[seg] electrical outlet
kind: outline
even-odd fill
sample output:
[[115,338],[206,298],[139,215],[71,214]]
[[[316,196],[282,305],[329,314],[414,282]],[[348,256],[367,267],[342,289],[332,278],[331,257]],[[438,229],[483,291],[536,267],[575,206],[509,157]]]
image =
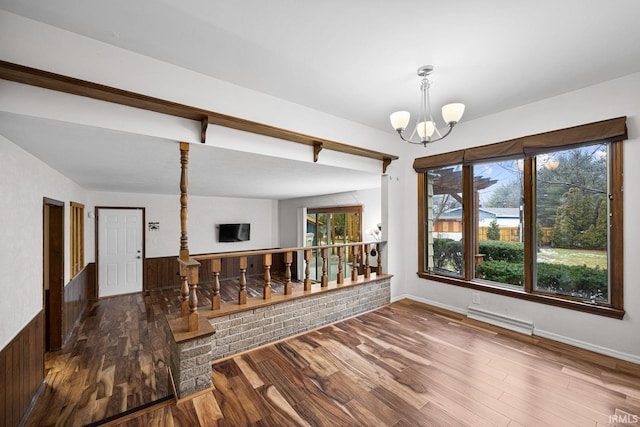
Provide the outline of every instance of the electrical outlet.
[[480,297],[479,293],[476,292],[472,292],[472,303],[475,304],[480,305]]

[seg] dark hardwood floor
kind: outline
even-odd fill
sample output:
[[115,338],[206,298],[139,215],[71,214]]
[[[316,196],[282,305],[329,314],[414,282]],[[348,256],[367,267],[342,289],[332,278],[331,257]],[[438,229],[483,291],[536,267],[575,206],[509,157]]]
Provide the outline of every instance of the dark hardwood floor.
[[[622,425],[623,420],[640,423],[640,378],[629,372],[640,372],[638,366],[534,337],[527,337],[475,322],[459,315],[439,311],[419,303],[403,300],[378,310],[214,363],[212,373],[214,389],[189,399],[115,421],[113,425],[136,426],[460,426],[601,426]],[[73,351],[61,355],[56,374],[47,376],[54,390],[41,397],[29,425],[78,425],[99,419],[113,409],[141,401],[147,396],[162,395],[160,372],[166,360],[164,353],[154,354],[154,336],[147,342],[127,326],[144,319],[153,332],[162,310],[177,308],[177,300],[160,301],[165,297],[135,295],[122,298],[137,308],[137,317],[130,311],[109,306],[116,298],[99,301],[100,308],[92,307],[77,335],[83,338],[89,325],[120,331],[104,338],[94,332],[93,343],[77,339]],[[115,310],[119,319],[107,320],[104,311]],[[119,366],[127,364],[129,375],[117,374]]]
[[[61,351],[45,354],[45,386],[26,422],[30,426],[76,425],[81,426],[113,416],[172,395],[167,368],[169,361],[168,328],[165,315],[179,312],[179,289],[166,289],[157,291],[106,298],[89,304],[82,315],[80,322]],[[221,282],[221,299],[226,302],[237,301],[238,279],[228,279]],[[247,279],[247,292],[249,296],[262,296],[262,276],[255,276]],[[198,287],[199,307],[210,307],[212,290],[210,283]],[[277,276],[272,278],[273,293],[283,292],[284,280]],[[300,282],[293,286],[303,286]]]

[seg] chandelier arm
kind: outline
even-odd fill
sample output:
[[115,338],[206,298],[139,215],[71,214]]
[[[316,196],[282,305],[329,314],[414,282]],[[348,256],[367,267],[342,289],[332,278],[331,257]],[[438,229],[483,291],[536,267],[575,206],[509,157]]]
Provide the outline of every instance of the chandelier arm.
[[[452,122],[448,125],[448,129],[446,133],[438,138],[434,139],[430,139],[429,141],[426,142],[434,142],[439,141],[445,138],[451,133],[453,128],[455,124],[456,123]],[[440,132],[437,133],[440,134]]]
[[410,139],[408,139],[403,136],[403,131],[401,130],[397,130],[398,134],[402,140],[408,143],[419,145],[423,145],[426,143],[419,141],[420,142],[413,141]]

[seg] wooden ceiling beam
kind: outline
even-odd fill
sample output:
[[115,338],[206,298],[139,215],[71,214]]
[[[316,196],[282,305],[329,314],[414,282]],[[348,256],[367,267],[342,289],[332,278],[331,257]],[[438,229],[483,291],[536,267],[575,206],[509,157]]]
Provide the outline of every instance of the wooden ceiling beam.
[[7,80],[71,94],[179,117],[194,120],[200,123],[201,141],[205,142],[206,126],[212,124],[261,135],[315,147],[318,143],[322,144],[322,148],[368,158],[379,160],[383,162],[383,174],[390,162],[399,158],[397,156],[308,135],[232,116],[222,114],[207,110],[112,87],[4,61],[0,61],[0,79]]

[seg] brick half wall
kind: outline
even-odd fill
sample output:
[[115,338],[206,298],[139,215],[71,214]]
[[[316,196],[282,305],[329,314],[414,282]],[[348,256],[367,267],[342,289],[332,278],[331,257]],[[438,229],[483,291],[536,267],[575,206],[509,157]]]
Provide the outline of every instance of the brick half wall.
[[228,356],[271,342],[378,308],[390,303],[390,277],[388,277],[342,288],[338,288],[332,291],[254,309],[209,319],[216,332],[212,338],[212,356],[213,360]]

